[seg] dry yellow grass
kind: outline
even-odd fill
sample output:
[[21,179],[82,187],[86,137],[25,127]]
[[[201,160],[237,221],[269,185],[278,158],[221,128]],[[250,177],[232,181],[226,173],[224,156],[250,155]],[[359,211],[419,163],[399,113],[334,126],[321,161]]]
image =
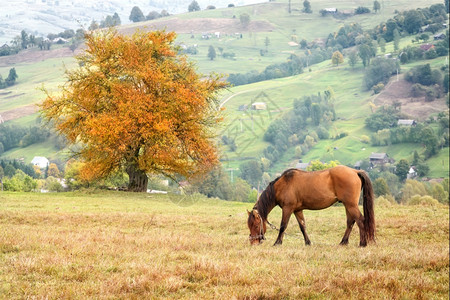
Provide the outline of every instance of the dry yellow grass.
[[[377,209],[377,244],[362,248],[358,248],[359,238],[357,230],[352,233],[348,247],[337,246],[345,230],[345,209],[339,206],[320,211],[305,211],[307,227],[313,245],[306,248],[302,238],[298,238],[298,226],[292,217],[283,246],[273,247],[277,232],[269,230],[266,243],[251,248],[247,241],[246,211],[252,204],[235,203],[197,198],[194,202],[174,204],[169,197],[108,192],[88,194],[16,194],[0,193],[0,299],[143,299],[295,299],[449,299],[449,207],[395,206]],[[275,209],[268,218],[278,224],[281,210]]]

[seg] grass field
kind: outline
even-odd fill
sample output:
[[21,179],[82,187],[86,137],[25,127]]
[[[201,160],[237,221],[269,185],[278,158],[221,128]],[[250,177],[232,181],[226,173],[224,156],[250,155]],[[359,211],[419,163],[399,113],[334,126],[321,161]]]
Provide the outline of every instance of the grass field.
[[[277,232],[269,229],[266,242],[259,246],[250,247],[247,239],[246,212],[253,204],[220,201],[202,198],[178,198],[165,195],[133,194],[114,192],[81,193],[43,194],[0,193],[0,299],[275,299],[448,299],[449,285],[449,217],[448,206],[429,207],[419,206],[406,206],[376,207],[377,231],[377,244],[359,249],[357,229],[352,233],[349,246],[337,246],[345,230],[345,214],[342,205],[320,211],[304,211],[312,246],[306,247],[302,239],[298,238],[299,230],[292,217],[283,246],[273,247]],[[277,207],[268,218],[276,224],[280,221],[280,211]]]

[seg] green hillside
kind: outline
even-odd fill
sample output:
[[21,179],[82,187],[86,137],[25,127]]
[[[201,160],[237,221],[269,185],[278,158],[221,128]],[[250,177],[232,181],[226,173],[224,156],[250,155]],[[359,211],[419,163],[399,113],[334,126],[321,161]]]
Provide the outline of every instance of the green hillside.
[[[291,14],[287,12],[288,1],[269,2],[256,5],[203,11],[178,15],[158,20],[123,26],[120,30],[124,32],[132,32],[139,28],[144,30],[164,28],[178,32],[178,45],[197,48],[197,54],[190,55],[201,73],[217,72],[222,74],[241,73],[252,71],[263,71],[268,65],[284,63],[291,53],[301,57],[305,56],[305,49],[293,45],[304,39],[309,43],[325,39],[344,25],[358,23],[365,29],[370,29],[395,15],[397,11],[429,6],[442,1],[420,1],[414,2],[398,0],[394,1],[383,1],[381,10],[377,13],[358,15],[345,18],[321,17],[319,10],[335,6],[340,11],[351,10],[363,5],[372,9],[372,2],[356,1],[345,1],[337,3],[330,1],[312,2],[312,14],[301,13],[302,3],[292,3]],[[222,152],[224,167],[235,168],[248,159],[260,159],[263,151],[269,144],[263,140],[263,136],[270,123],[292,109],[294,100],[330,89],[334,92],[334,102],[336,117],[330,130],[331,138],[346,132],[345,138],[321,140],[306,154],[301,157],[303,161],[318,159],[323,161],[338,160],[344,164],[352,164],[359,160],[367,159],[371,152],[386,152],[395,159],[410,158],[414,150],[423,153],[423,145],[415,144],[375,147],[361,141],[363,135],[370,136],[371,132],[364,126],[364,120],[372,112],[368,102],[374,102],[377,96],[363,86],[364,67],[360,61],[352,68],[346,61],[337,67],[333,66],[330,59],[311,66],[299,75],[232,87],[221,95],[225,112],[225,121],[217,136],[230,135],[236,138],[237,149],[233,152],[223,145]],[[52,91],[63,82],[63,69],[75,66],[75,60],[69,56],[55,58],[18,62],[14,64],[0,63],[0,73],[4,78],[11,67],[15,67],[19,76],[17,85],[0,91],[0,115],[15,109],[20,112],[41,101],[45,95],[39,89],[43,85]],[[25,157],[27,161],[33,155],[41,155],[58,158],[57,150],[48,143],[44,143],[24,148],[18,148],[5,152],[1,157],[12,158]],[[272,168],[270,173],[274,174],[298,162],[292,146]],[[449,153],[447,148],[430,161],[430,176],[445,177],[449,175],[443,171],[440,164],[433,161],[443,161],[448,167],[448,157],[441,153]],[[238,107],[259,101],[268,103],[268,111],[240,111]],[[34,117],[26,116],[6,123],[32,126]],[[425,61],[436,68],[447,64],[445,56]],[[245,13],[250,16],[250,24],[244,28],[239,21],[239,16]],[[412,43],[414,36],[405,36],[400,41],[400,49]],[[217,57],[213,60],[207,57],[208,49],[211,45],[216,49]],[[403,74],[407,69],[426,62],[421,61],[401,66]],[[386,44],[386,53],[393,51],[395,45],[391,42]],[[234,54],[232,59],[223,58],[220,53]],[[201,36],[210,33],[208,40]],[[203,26],[202,20],[209,20]],[[214,33],[221,33],[218,38]]]

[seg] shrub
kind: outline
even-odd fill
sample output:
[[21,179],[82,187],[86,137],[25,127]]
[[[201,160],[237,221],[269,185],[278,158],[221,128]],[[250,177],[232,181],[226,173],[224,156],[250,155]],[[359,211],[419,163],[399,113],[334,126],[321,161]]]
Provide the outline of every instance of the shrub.
[[421,84],[417,83],[416,83],[412,85],[411,90],[411,96],[417,98],[417,97],[421,97],[425,95],[426,91],[426,90]]
[[384,84],[380,82],[381,83],[377,83],[379,84],[373,86],[372,89],[374,93],[374,94],[378,94],[383,90],[385,86]]
[[45,181],[44,188],[49,191],[56,192],[61,192],[64,190],[60,182],[55,177],[51,176],[49,176]]
[[336,136],[335,139],[337,140],[348,136],[348,132],[342,132]]
[[257,201],[258,192],[254,189],[252,189],[250,193],[249,192],[247,202],[253,203]]
[[370,140],[370,138],[366,135],[362,135],[360,139],[362,143],[369,144]]
[[428,59],[433,59],[437,57],[438,57],[438,55],[436,51],[437,50],[431,49],[426,52],[425,53],[425,58]]
[[9,191],[19,191],[28,192],[32,191],[36,189],[38,184],[36,180],[31,177],[27,175],[22,171],[21,170],[17,170],[14,176],[10,178],[6,177],[3,179],[4,189],[4,190]]
[[360,6],[355,10],[355,14],[363,14],[370,13],[370,9],[366,7]]
[[225,52],[222,54],[223,58],[227,59],[231,59],[234,60],[235,58],[235,53],[231,52]]
[[413,205],[432,206],[438,206],[439,204],[439,202],[435,199],[432,197],[427,195],[423,196],[417,195],[412,196],[407,202],[407,205]]
[[390,207],[393,205],[397,204],[393,196],[389,195],[383,195],[385,196],[380,196],[375,199],[375,206],[380,207]]
[[316,130],[317,134],[320,139],[327,139],[329,138],[329,134],[328,130],[324,127],[323,126],[319,126]]
[[419,83],[423,85],[429,86],[435,84],[441,84],[442,78],[441,73],[437,70],[432,70],[430,64],[426,64],[419,66],[415,67],[408,71],[405,75],[405,79],[410,82],[415,83]]

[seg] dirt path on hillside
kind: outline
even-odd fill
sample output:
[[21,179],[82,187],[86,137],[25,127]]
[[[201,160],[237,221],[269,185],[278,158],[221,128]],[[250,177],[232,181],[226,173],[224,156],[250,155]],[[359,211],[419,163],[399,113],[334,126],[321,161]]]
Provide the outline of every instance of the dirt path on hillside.
[[11,120],[17,119],[23,117],[36,113],[38,111],[38,107],[34,104],[30,104],[32,105],[28,105],[16,108],[11,110],[5,111],[0,113],[0,120],[2,120],[5,122]]
[[410,96],[412,84],[403,79],[403,76],[399,76],[398,82],[396,76],[393,76],[383,92],[382,92],[374,99],[374,103],[376,106],[391,105],[395,102],[401,102],[401,112],[416,120],[423,121],[427,119],[431,114],[443,111],[447,109],[444,97],[430,102],[425,101],[425,96],[414,98]]
[[3,56],[0,57],[0,67],[7,67],[22,63],[33,63],[53,58],[66,57],[72,57],[80,51],[77,49],[74,54],[69,48],[65,47],[46,51],[39,50],[38,48],[35,48],[24,50],[15,55]]

